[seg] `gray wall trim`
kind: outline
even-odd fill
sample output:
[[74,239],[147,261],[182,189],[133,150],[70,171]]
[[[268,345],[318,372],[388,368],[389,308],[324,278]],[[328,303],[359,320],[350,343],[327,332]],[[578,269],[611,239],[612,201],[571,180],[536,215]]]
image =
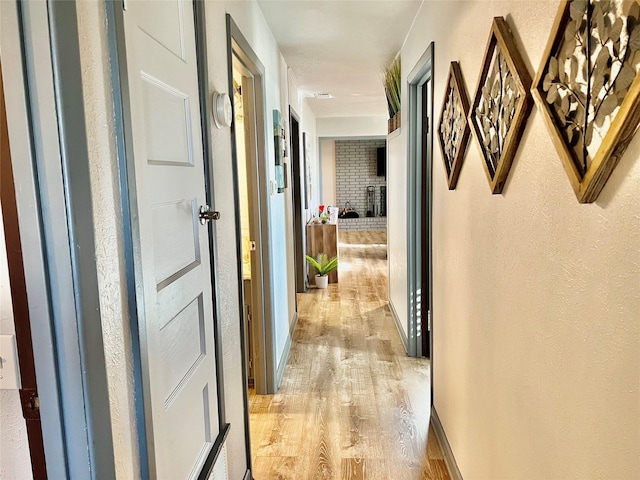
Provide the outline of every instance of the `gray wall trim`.
[[443,427],[432,401],[432,403],[430,422],[433,427],[435,435],[443,453],[446,466],[452,480],[464,480],[459,469],[452,450]]
[[297,325],[298,319],[298,313],[296,312],[291,323],[289,334],[286,341],[282,357],[277,369],[276,378],[276,386],[279,390],[281,384],[290,353],[292,345],[292,341],[294,332]]
[[53,311],[47,264],[43,220],[41,216],[42,195],[38,179],[38,164],[36,156],[36,141],[33,137],[35,120],[32,105],[33,101],[28,80],[29,63],[34,59],[28,52],[33,50],[24,27],[24,12],[20,11],[25,6],[14,1],[2,1],[0,5],[1,12],[0,45],[1,51],[9,136],[13,160],[21,157],[22,161],[13,161],[13,169],[18,217],[21,233],[22,252],[30,252],[23,257],[26,285],[29,297],[39,300],[28,305],[32,331],[32,337],[42,424],[43,438],[46,456],[46,465],[49,478],[65,479],[69,477],[64,431],[59,375],[56,360],[57,350],[54,341]]
[[[229,80],[230,90],[232,93],[232,53],[235,53],[249,71],[254,75],[255,89],[258,178],[257,193],[259,200],[259,217],[260,240],[255,258],[259,258],[262,275],[262,335],[257,336],[258,341],[262,343],[263,353],[263,371],[255,369],[256,391],[260,394],[269,394],[276,393],[276,371],[275,332],[273,326],[273,307],[272,302],[273,280],[270,273],[271,253],[269,240],[270,236],[270,216],[267,167],[269,160],[267,142],[269,132],[265,98],[265,71],[264,67],[244,36],[229,14],[227,14],[227,29],[229,53],[228,58]],[[256,373],[260,373],[264,377],[261,385]],[[239,47],[239,51],[234,47],[234,43]],[[235,220],[239,224],[239,215]],[[240,211],[236,210],[238,216]],[[240,270],[239,275],[243,277]]]
[[[408,269],[407,281],[408,285],[408,297],[407,301],[409,342],[408,355],[413,356],[422,356],[421,337],[418,336],[418,292],[424,292],[421,283],[420,269],[423,261],[421,249],[421,233],[420,229],[421,221],[425,216],[431,224],[431,197],[429,201],[429,212],[427,217],[421,210],[422,179],[421,136],[422,95],[421,86],[433,78],[434,52],[434,46],[433,41],[427,48],[408,76],[408,101],[409,107],[407,145],[408,156],[407,187],[407,213],[408,217],[407,228],[407,265],[415,267]],[[431,172],[432,168],[433,126],[433,98],[429,99],[430,139],[427,149],[429,150],[427,169]],[[431,305],[432,283],[426,287],[430,296],[429,305]],[[428,174],[429,194],[431,196],[431,173]],[[431,243],[431,229],[429,225],[429,246]],[[423,316],[429,312],[422,312]]]
[[108,387],[103,344],[94,238],[91,181],[89,167],[90,161],[87,142],[77,19],[75,2],[49,1],[49,20],[60,145],[62,157],[68,225],[71,249],[71,258],[78,331],[86,423],[92,478],[112,478],[115,474]]
[[252,480],[252,476],[251,471],[250,469],[247,469],[243,477],[243,480]]
[[390,299],[388,304],[391,314],[394,321],[404,348],[408,355],[408,339],[403,328],[402,329],[402,324],[400,320],[396,310],[391,300]]
[[139,308],[136,291],[136,273],[134,240],[138,235],[130,213],[137,209],[137,202],[133,161],[129,162],[127,158],[133,158],[132,146],[130,142],[132,135],[131,118],[123,112],[130,112],[128,81],[124,37],[123,6],[121,2],[109,1],[106,4],[108,42],[116,136],[115,141],[117,155],[123,242],[126,274],[126,284],[129,320],[129,332],[131,340],[133,368],[133,381],[136,422],[136,438],[138,447],[140,474],[141,480],[146,480],[150,478],[147,441],[147,426],[145,416],[145,398],[144,394],[139,317]]
[[2,53],[6,90],[10,137],[16,158],[26,159],[14,164],[18,211],[24,252],[31,252],[24,260],[28,296],[33,301],[29,304],[48,475],[52,478],[113,478],[115,474],[109,406],[98,292],[86,131],[75,4],[59,2],[2,2]]

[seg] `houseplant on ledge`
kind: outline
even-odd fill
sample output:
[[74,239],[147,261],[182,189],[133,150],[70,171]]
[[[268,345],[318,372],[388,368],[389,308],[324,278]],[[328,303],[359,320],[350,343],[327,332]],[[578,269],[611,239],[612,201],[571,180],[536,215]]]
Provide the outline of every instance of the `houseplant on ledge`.
[[388,133],[391,133],[400,127],[401,90],[401,63],[400,56],[397,56],[392,62],[383,68],[383,81],[389,114]]
[[315,279],[316,288],[326,289],[328,285],[328,274],[338,268],[338,257],[333,257],[332,259],[328,259],[328,257],[325,253],[321,253],[315,258],[306,254],[306,259],[310,266],[314,268],[317,273]]

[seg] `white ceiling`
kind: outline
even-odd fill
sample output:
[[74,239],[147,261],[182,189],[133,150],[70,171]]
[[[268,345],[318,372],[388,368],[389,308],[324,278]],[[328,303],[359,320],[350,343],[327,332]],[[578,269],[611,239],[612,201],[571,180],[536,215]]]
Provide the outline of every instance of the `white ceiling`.
[[401,48],[422,0],[258,0],[259,5],[289,67],[293,70],[301,88],[306,93],[330,93],[335,98],[327,99],[309,98],[309,104],[317,117],[374,116],[388,114],[382,81],[382,66],[392,60]]

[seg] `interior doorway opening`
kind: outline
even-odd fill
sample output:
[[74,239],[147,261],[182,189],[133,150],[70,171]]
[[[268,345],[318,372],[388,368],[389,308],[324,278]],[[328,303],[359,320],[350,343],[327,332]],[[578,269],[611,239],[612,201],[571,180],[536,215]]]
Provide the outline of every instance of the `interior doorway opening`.
[[304,211],[307,207],[306,202],[306,193],[304,192],[306,165],[306,159],[302,159],[300,148],[300,121],[298,115],[290,108],[289,122],[290,124],[291,160],[292,164],[292,198],[294,223],[293,227],[294,237],[294,251],[295,279],[296,293],[302,293],[306,292],[308,287],[307,266],[305,259],[306,250],[305,245],[305,222],[303,218]]
[[242,275],[244,291],[244,307],[243,314],[246,338],[245,359],[247,367],[247,385],[250,389],[255,387],[254,365],[256,361],[254,357],[254,341],[252,329],[252,312],[255,282],[252,283],[252,252],[256,247],[252,230],[255,225],[250,194],[247,164],[247,142],[251,140],[251,120],[253,116],[252,106],[246,103],[243,97],[243,82],[245,86],[245,96],[248,89],[246,83],[252,80],[250,74],[234,54],[232,63],[233,73],[233,97],[235,132],[235,141],[237,174],[237,185],[240,210],[241,249],[242,257]]
[[235,154],[236,186],[238,194],[239,240],[240,245],[243,300],[242,311],[245,336],[245,359],[247,367],[247,387],[256,389],[257,393],[268,393],[267,371],[265,359],[266,346],[265,341],[264,320],[265,310],[263,260],[263,246],[261,229],[260,200],[259,190],[262,183],[259,168],[257,117],[256,86],[255,75],[241,56],[241,48],[234,42],[232,57],[233,110],[234,114],[233,138]]
[[232,165],[234,181],[234,196],[239,299],[244,370],[248,389],[252,378],[255,393],[262,395],[276,392],[276,373],[272,314],[271,263],[269,241],[270,236],[268,176],[267,139],[264,80],[265,68],[231,17],[227,14],[228,50],[228,90],[233,98],[234,118],[231,128],[232,152]]
[[432,359],[433,334],[432,329],[433,306],[432,299],[432,168],[433,146],[433,72],[434,44],[431,43],[408,76],[409,120],[408,150],[409,154],[408,173],[408,259],[408,285],[409,339],[408,352],[410,356],[424,356]]

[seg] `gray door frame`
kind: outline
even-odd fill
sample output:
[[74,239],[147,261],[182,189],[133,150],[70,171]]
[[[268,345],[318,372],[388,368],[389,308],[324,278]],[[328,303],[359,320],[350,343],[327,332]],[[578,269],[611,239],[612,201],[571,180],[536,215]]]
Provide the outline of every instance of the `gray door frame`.
[[[432,326],[432,262],[431,255],[432,233],[432,170],[433,148],[433,82],[434,44],[432,41],[407,77],[408,103],[409,107],[407,144],[408,158],[407,185],[408,185],[407,210],[408,220],[407,224],[408,304],[408,356],[422,356],[422,333],[420,329],[422,315],[428,315],[428,325]],[[427,149],[427,165],[422,165],[422,146],[422,85],[431,81],[430,96],[428,103],[429,131]],[[428,221],[427,258],[423,258],[421,225],[423,221]],[[423,212],[421,207],[423,174],[427,174],[427,211]],[[421,266],[423,261],[427,261],[429,266],[429,285],[422,285]],[[420,308],[426,290],[429,308],[427,312],[422,312]]]
[[[254,357],[261,365],[254,365],[255,391],[259,394],[272,394],[277,392],[276,377],[275,333],[273,327],[272,289],[271,282],[270,225],[269,194],[267,187],[267,136],[265,92],[264,78],[265,74],[264,67],[237,25],[227,13],[227,50],[229,91],[233,93],[233,82],[232,59],[234,55],[254,77],[256,152],[255,164],[251,169],[249,161],[247,170],[248,174],[253,170],[255,175],[253,184],[258,205],[254,212],[260,238],[252,262],[256,262],[259,271],[257,280],[252,278],[252,289],[258,289],[262,300],[259,305],[253,304],[253,313],[258,309],[262,319],[253,322]],[[233,171],[235,188],[234,197],[236,216],[236,234],[238,257],[238,270],[240,294],[240,322],[243,339],[245,334],[243,312],[244,301],[241,254],[240,214],[239,207],[235,141],[235,134],[232,130]],[[243,345],[243,358],[247,346]],[[254,280],[259,284],[253,287]]]
[[29,300],[29,307],[48,478],[115,478],[115,472],[110,415],[96,268],[92,202],[76,11],[75,2],[25,2],[3,1],[0,33],[9,135],[14,161],[13,167],[22,250],[30,254],[24,256],[25,281]]

